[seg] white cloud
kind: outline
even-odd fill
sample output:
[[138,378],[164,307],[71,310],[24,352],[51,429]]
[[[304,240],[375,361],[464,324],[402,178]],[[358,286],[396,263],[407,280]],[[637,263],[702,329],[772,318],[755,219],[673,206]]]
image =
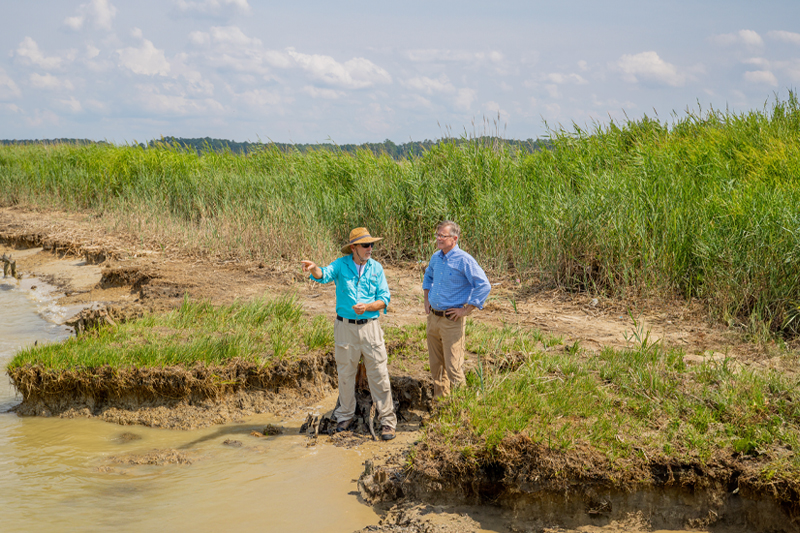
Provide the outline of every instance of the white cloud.
[[60,125],[60,119],[58,115],[49,110],[44,110],[44,111],[37,109],[32,117],[27,115],[25,118],[25,122],[31,127],[38,127],[46,124],[51,125]]
[[573,84],[582,85],[589,83],[583,77],[578,74],[574,74],[551,73],[544,76],[544,80],[557,84]]
[[301,89],[304,93],[309,94],[312,98],[331,99],[337,99],[344,95],[345,93],[331,89],[323,88],[319,88],[312,86],[306,86]]
[[370,103],[368,106],[360,108],[358,112],[360,124],[365,130],[377,135],[384,136],[390,129],[392,122],[391,120],[394,114],[393,109],[376,103]]
[[611,67],[622,73],[624,82],[637,83],[640,79],[669,85],[675,87],[683,86],[687,77],[683,74],[679,73],[677,68],[673,65],[662,60],[655,51],[650,51],[632,55],[624,55]]
[[463,51],[458,51],[435,49],[420,49],[416,50],[410,50],[406,52],[408,59],[415,62],[449,62],[453,61],[464,62],[474,60],[475,55],[471,53]]
[[398,107],[405,109],[432,109],[433,105],[430,100],[418,94],[408,94],[401,96],[397,103]]
[[711,37],[710,40],[715,43],[720,45],[727,46],[741,44],[748,46],[759,46],[763,45],[763,41],[759,34],[752,30],[740,30],[739,32],[716,35]]
[[763,84],[767,84],[773,86],[778,86],[778,81],[775,75],[771,71],[763,70],[757,71],[749,71],[744,73],[744,79],[750,83]]
[[458,90],[454,102],[455,107],[460,110],[469,111],[473,102],[477,99],[477,94],[475,90],[467,88],[463,88]]
[[207,48],[208,50],[204,57],[211,66],[243,72],[259,74],[265,77],[269,72],[268,66],[279,68],[290,68],[294,63],[287,53],[283,52],[265,49],[260,39],[248,37],[241,29],[235,26],[212,27],[209,33],[197,31],[190,34],[190,40],[194,45]]
[[331,85],[352,89],[359,89],[369,87],[379,83],[391,83],[392,79],[388,72],[365,58],[354,58],[342,64],[331,57],[317,54],[309,55],[296,52],[292,47],[286,51],[296,62],[302,68],[314,78]]
[[10,78],[2,67],[0,67],[0,100],[6,100],[16,98],[21,96],[21,92],[14,80]]
[[[484,103],[483,107],[491,116],[496,117],[503,122],[507,123],[511,115],[506,111],[502,109],[499,103],[493,101],[489,101]],[[495,127],[500,127],[500,124],[495,124]]]
[[99,113],[104,113],[108,111],[108,105],[101,101],[94,99],[89,99],[84,102],[84,107],[88,110]]
[[501,74],[507,74],[512,70],[503,53],[498,51],[480,52],[471,52],[460,50],[432,49],[416,49],[406,51],[405,55],[410,61],[420,63],[462,63],[471,68],[479,68],[485,66],[489,66],[497,72]]
[[[156,48],[151,41],[144,39],[141,48],[130,47],[122,49],[116,51],[120,58],[120,65],[129,69],[136,74],[149,75],[157,75],[166,76],[170,71],[170,65],[165,56],[164,51]],[[136,34],[136,28],[133,33]]]
[[72,113],[80,113],[83,109],[80,102],[76,99],[73,96],[68,99],[62,99],[58,101],[61,106],[68,111]]
[[4,110],[11,113],[17,114],[22,112],[22,109],[20,108],[15,104],[0,104],[0,110]]
[[69,80],[62,80],[48,73],[41,75],[37,73],[32,73],[30,76],[30,82],[32,86],[41,89],[59,90],[63,89],[71,90],[75,88]]
[[455,86],[451,83],[446,75],[444,73],[436,79],[425,77],[417,77],[401,82],[406,87],[429,94],[438,93],[454,93],[456,90]]
[[792,32],[776,30],[777,31],[769,31],[766,36],[776,40],[791,44],[800,45],[800,33],[796,33]]
[[249,12],[250,8],[247,0],[209,0],[197,1],[177,0],[176,4],[179,10],[185,12],[196,12],[204,14],[218,14],[227,8],[231,8],[237,11],[244,12]]
[[163,92],[158,86],[150,84],[140,84],[136,86],[137,92],[137,98],[142,108],[146,111],[167,115],[179,115],[177,116],[216,114],[224,111],[224,107],[218,102],[212,98],[196,99],[188,98],[183,94],[170,94]]
[[800,60],[795,60],[789,64],[784,68],[789,77],[796,83],[800,83]]
[[79,5],[77,16],[68,17],[64,20],[64,24],[74,30],[78,30],[82,29],[87,21],[91,23],[94,28],[108,30],[112,29],[113,20],[116,14],[116,8],[107,0],[90,0],[92,1]]
[[742,61],[742,63],[746,64],[764,68],[769,68],[770,61],[765,58],[757,57],[749,58]]
[[268,111],[282,113],[286,101],[278,92],[261,89],[255,90],[247,91],[236,95],[237,100],[245,105],[248,113],[256,111]]
[[56,69],[62,66],[65,61],[71,61],[75,55],[75,51],[68,51],[66,57],[59,57],[55,56],[47,57],[40,51],[37,43],[30,37],[26,36],[18,46],[16,52],[17,57],[22,58],[22,62],[26,64],[31,64],[49,70]]
[[561,105],[554,103],[550,103],[545,105],[545,109],[546,111],[547,117],[558,118],[561,113]]

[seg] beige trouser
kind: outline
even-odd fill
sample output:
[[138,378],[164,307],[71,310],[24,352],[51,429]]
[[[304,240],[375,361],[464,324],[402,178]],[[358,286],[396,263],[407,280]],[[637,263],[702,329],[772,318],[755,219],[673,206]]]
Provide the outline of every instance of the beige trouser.
[[340,422],[352,419],[356,408],[355,392],[356,378],[359,360],[363,354],[369,387],[382,426],[396,427],[396,417],[394,413],[390,382],[387,365],[387,357],[382,330],[376,318],[363,325],[352,324],[336,319],[334,326],[335,348],[335,359],[337,364],[340,405],[334,413],[336,420]]
[[427,319],[427,339],[430,368],[434,383],[434,398],[449,395],[451,386],[457,386],[465,381],[463,366],[465,349],[465,321],[463,317],[454,321],[444,317],[437,316],[430,312]]

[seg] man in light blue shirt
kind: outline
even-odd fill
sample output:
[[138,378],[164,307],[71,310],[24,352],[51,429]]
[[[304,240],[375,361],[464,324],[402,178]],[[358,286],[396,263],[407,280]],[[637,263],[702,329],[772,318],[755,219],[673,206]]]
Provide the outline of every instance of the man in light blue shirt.
[[456,386],[464,382],[465,319],[475,308],[482,309],[490,291],[491,286],[485,273],[473,257],[458,247],[460,228],[455,222],[447,220],[437,226],[436,236],[438,251],[434,253],[425,272],[423,280],[424,308],[427,315],[427,339],[431,372],[434,382],[434,398],[446,396],[450,393],[451,385]]
[[310,278],[319,283],[328,283],[332,281],[336,284],[336,321],[334,325],[335,349],[339,387],[339,406],[334,412],[337,422],[337,433],[351,428],[356,409],[355,388],[359,361],[363,355],[366,372],[371,395],[381,421],[381,438],[386,441],[395,438],[396,416],[394,412],[383,332],[378,321],[381,309],[386,311],[391,298],[382,264],[370,258],[374,244],[382,238],[370,236],[366,228],[357,228],[350,232],[350,239],[342,248],[343,256],[324,268],[320,268],[313,261],[302,260],[303,271],[310,272]]

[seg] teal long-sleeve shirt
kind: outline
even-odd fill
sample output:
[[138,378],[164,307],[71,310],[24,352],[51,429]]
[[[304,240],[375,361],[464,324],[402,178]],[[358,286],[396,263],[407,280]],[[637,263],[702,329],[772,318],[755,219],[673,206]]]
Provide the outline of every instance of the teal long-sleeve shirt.
[[358,303],[370,303],[380,300],[385,303],[384,313],[387,312],[390,300],[390,293],[382,264],[372,259],[368,259],[362,270],[360,277],[351,253],[336,260],[326,267],[321,267],[323,278],[317,279],[311,274],[310,279],[323,284],[333,281],[336,285],[336,311],[338,315],[344,318],[354,319],[375,318],[380,315],[380,311],[367,311],[360,315],[356,314],[352,307]]

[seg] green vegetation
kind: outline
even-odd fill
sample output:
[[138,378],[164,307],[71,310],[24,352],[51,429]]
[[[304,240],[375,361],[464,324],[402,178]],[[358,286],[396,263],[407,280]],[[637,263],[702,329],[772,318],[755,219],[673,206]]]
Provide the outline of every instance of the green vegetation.
[[139,368],[181,365],[189,367],[199,362],[211,365],[224,365],[234,360],[256,363],[260,366],[270,365],[276,361],[295,358],[315,350],[332,348],[334,327],[325,317],[319,316],[312,320],[302,314],[301,306],[290,296],[268,301],[237,302],[229,306],[215,307],[206,302],[193,302],[186,300],[180,308],[162,315],[153,314],[112,327],[101,328],[61,343],[28,348],[20,351],[7,367],[9,371],[30,364],[52,369],[98,368],[107,365],[116,368]]
[[646,341],[648,335],[634,331],[630,348],[622,350],[606,348],[598,355],[586,355],[580,350],[548,350],[539,332],[507,327],[502,329],[482,328],[484,350],[479,350],[479,362],[468,376],[467,383],[441,404],[436,416],[426,428],[427,437],[465,457],[496,458],[505,438],[518,434],[529,438],[533,446],[566,454],[584,454],[590,449],[603,455],[612,469],[624,469],[649,464],[703,464],[740,457],[756,461],[763,480],[784,480],[794,485],[800,478],[800,457],[795,452],[800,444],[800,378],[777,371],[743,366],[730,359],[716,360],[709,358],[703,364],[687,365],[681,350],[669,350]]
[[385,239],[375,254],[383,260],[426,260],[433,249],[433,226],[444,217],[456,220],[463,226],[463,246],[491,270],[529,272],[567,288],[611,295],[677,294],[704,299],[717,317],[757,333],[782,331],[797,334],[800,287],[800,106],[794,93],[766,110],[735,114],[713,110],[674,118],[671,125],[649,118],[594,129],[551,132],[550,149],[530,153],[488,138],[438,143],[420,155],[398,161],[365,149],[351,153],[322,150],[282,150],[270,145],[243,155],[209,150],[200,154],[167,145],[156,147],[93,145],[21,145],[0,147],[0,205],[21,205],[82,211],[97,215],[111,229],[125,230],[156,247],[267,261],[307,257],[332,260],[353,226],[365,226]]

